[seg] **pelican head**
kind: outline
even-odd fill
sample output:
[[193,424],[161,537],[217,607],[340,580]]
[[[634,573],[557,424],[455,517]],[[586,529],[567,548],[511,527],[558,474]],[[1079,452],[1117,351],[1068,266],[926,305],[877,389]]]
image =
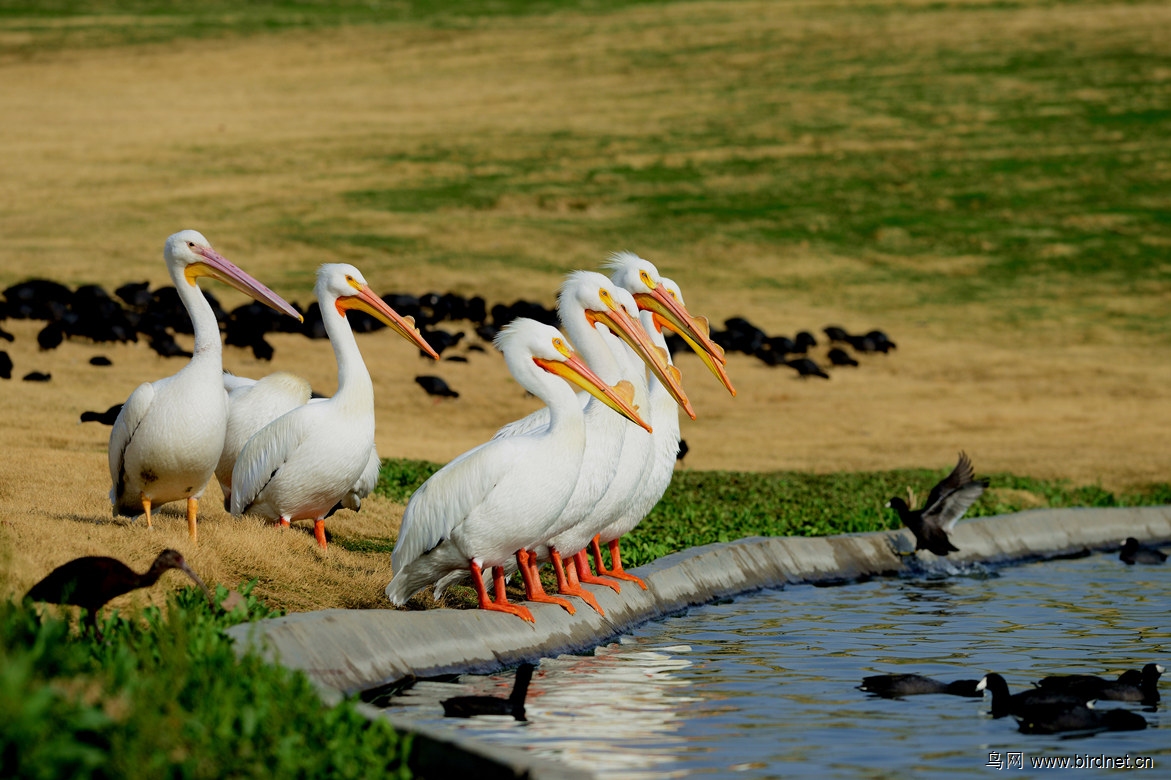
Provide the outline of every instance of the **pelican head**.
[[359,270],[350,264],[324,264],[318,269],[315,293],[323,311],[332,303],[339,316],[344,318],[347,310],[362,311],[376,318],[404,338],[413,343],[433,358],[438,359],[439,355],[425,340],[415,325],[413,317],[399,315],[380,297],[373,292]]
[[611,279],[618,285],[631,292],[639,308],[652,312],[656,323],[660,328],[666,327],[683,338],[734,397],[736,393],[724,368],[725,360],[724,350],[711,339],[709,321],[704,317],[694,317],[687,311],[678,285],[673,282],[668,286],[653,264],[631,252],[624,251],[613,254],[605,266],[611,270]]
[[568,277],[561,290],[561,296],[571,296],[583,312],[590,325],[601,324],[623,341],[639,356],[663,383],[679,405],[695,420],[695,414],[683,390],[679,371],[669,363],[665,352],[654,344],[640,322],[638,304],[630,293],[600,273],[589,271],[576,271]]
[[544,371],[563,378],[588,392],[612,409],[650,432],[651,428],[639,415],[633,403],[633,387],[625,380],[611,388],[580,359],[557,328],[526,318],[517,318],[501,329],[493,343],[504,355],[510,371],[518,380],[529,374],[528,361]]
[[170,236],[165,243],[164,257],[174,280],[185,279],[188,284],[195,288],[198,277],[207,276],[223,282],[276,310],[303,321],[301,314],[289,304],[265,286],[214,250],[207,239],[199,232],[192,230],[184,230]]

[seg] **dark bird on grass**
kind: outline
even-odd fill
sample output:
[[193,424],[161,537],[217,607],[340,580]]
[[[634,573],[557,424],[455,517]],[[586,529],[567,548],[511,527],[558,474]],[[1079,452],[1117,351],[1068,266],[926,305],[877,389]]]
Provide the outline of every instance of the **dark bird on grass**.
[[46,373],[35,371],[33,371],[22,377],[22,381],[39,382],[47,382],[51,380],[51,373]]
[[897,698],[910,695],[933,694],[945,694],[977,698],[981,698],[984,692],[977,688],[978,681],[974,679],[964,679],[947,683],[917,674],[891,674],[864,677],[859,689],[884,698]]
[[1022,733],[1048,734],[1071,732],[1133,731],[1147,728],[1147,720],[1138,713],[1118,708],[1103,710],[1096,709],[1092,701],[1085,704],[1069,706],[1058,703],[1035,704],[1024,706],[1014,713]]
[[455,398],[459,398],[459,393],[451,388],[442,378],[432,375],[415,376],[415,382],[423,388],[427,394],[439,398],[446,397]]
[[816,346],[818,343],[813,334],[807,331],[800,331],[795,335],[794,342],[795,347],[794,352],[802,354],[806,353],[809,347]]
[[514,686],[511,695],[507,698],[491,696],[464,696],[454,697],[441,701],[445,717],[455,717],[468,718],[480,715],[504,715],[513,717],[516,721],[525,721],[525,700],[534,668],[532,664],[522,662],[517,671]]
[[152,302],[153,297],[149,289],[149,281],[145,281],[138,283],[127,283],[115,289],[114,294],[126,304],[134,309],[144,310]]
[[898,347],[882,330],[871,330],[865,336],[874,346],[874,350],[885,354]]
[[36,338],[41,351],[47,351],[57,348],[63,342],[65,335],[65,326],[63,321],[58,320],[49,323],[39,331]]
[[13,364],[10,357],[6,351],[0,351],[0,378],[6,379],[10,379],[12,375]]
[[112,361],[107,357],[102,355],[98,355],[93,357],[89,360],[89,364],[95,366],[104,367],[113,366]]
[[677,462],[682,462],[688,453],[690,448],[686,441],[680,438],[676,458]]
[[795,369],[802,378],[812,376],[820,377],[825,379],[829,379],[829,375],[825,373],[823,369],[812,360],[808,358],[791,359],[784,364]]
[[950,552],[959,550],[951,542],[948,535],[956,523],[985,490],[988,485],[987,480],[975,480],[971,463],[965,453],[961,452],[956,466],[946,478],[933,487],[923,508],[913,511],[902,498],[896,497],[890,499],[886,505],[897,512],[902,522],[916,537],[916,550],[928,550],[937,555],[946,556]]
[[1029,707],[1041,705],[1071,707],[1084,706],[1086,699],[1065,692],[1034,688],[1011,694],[1004,678],[999,673],[989,673],[976,684],[977,691],[988,690],[992,696],[991,713],[995,719],[1011,714],[1019,714]]
[[147,571],[141,574],[136,573],[118,559],[102,556],[87,556],[74,559],[58,567],[30,589],[25,598],[37,601],[78,606],[87,611],[84,621],[100,639],[100,633],[96,621],[98,611],[110,600],[133,590],[151,586],[156,583],[162,574],[171,569],[181,569],[200,587],[214,606],[214,601],[208,588],[188,565],[180,553],[172,549],[166,549],[161,552]]
[[1140,545],[1136,538],[1128,537],[1121,547],[1119,559],[1129,565],[1139,564],[1156,565],[1163,564],[1167,559],[1167,554],[1154,547]]
[[423,338],[436,353],[441,355],[445,350],[456,345],[464,338],[465,334],[461,331],[454,334],[448,332],[441,329],[425,329],[421,331]]
[[1037,683],[1041,689],[1071,694],[1088,700],[1092,699],[1141,702],[1145,704],[1154,704],[1160,700],[1160,695],[1156,686],[1165,667],[1155,663],[1148,663],[1140,670],[1134,669],[1123,672],[1115,681],[1092,675],[1066,675],[1045,677]]
[[830,349],[827,356],[832,364],[838,366],[859,366],[858,361],[853,358],[841,348],[834,347]]
[[84,411],[80,416],[80,423],[91,422],[98,422],[104,425],[113,425],[123,405],[119,403],[108,408],[105,412],[89,411]]
[[831,342],[846,342],[849,334],[845,329],[838,326],[831,326],[833,325],[823,328],[823,332]]

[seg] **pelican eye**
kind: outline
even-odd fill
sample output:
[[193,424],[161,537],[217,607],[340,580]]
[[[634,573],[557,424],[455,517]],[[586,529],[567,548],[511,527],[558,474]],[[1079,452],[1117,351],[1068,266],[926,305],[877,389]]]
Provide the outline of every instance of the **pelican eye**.
[[667,287],[667,291],[670,296],[678,301],[678,297],[674,291],[668,288]]
[[572,350],[562,338],[555,338],[551,341],[554,347],[561,355],[568,357],[572,354]]
[[640,273],[640,278],[643,283],[648,287],[653,289],[656,286],[653,282],[648,272],[643,269]]
[[196,244],[192,241],[188,241],[187,244],[190,248],[194,249]]
[[609,291],[604,288],[599,288],[599,297],[603,302],[610,303],[611,297]]

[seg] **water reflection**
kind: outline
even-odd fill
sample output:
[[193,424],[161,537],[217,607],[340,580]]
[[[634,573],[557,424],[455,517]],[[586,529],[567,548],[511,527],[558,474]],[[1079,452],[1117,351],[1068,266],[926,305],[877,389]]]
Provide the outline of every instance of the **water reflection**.
[[1013,719],[991,720],[986,700],[927,695],[902,701],[871,698],[855,689],[864,675],[911,671],[943,679],[975,678],[999,670],[1015,691],[1049,673],[1113,673],[1154,660],[1171,666],[1171,627],[1166,620],[1171,567],[1124,567],[1111,555],[1006,568],[996,576],[882,580],[836,588],[803,587],[760,593],[644,626],[592,655],[542,659],[529,692],[526,724],[501,718],[443,721],[439,699],[469,693],[508,694],[512,675],[461,678],[461,684],[420,683],[393,705],[419,719],[471,730],[481,739],[522,747],[603,775],[655,778],[695,775],[866,777],[900,773],[986,775],[989,751],[1019,751],[1028,755],[1114,752],[1156,756],[1156,766],[1171,766],[1171,747],[1158,729],[1165,709],[1144,713],[1155,729],[1076,740],[1018,734]]

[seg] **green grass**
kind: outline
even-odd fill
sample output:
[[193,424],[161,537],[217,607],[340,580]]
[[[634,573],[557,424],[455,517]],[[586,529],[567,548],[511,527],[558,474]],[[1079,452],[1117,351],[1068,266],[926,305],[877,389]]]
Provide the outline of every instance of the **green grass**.
[[[297,777],[361,778],[410,777],[406,764],[411,741],[382,722],[368,720],[349,703],[325,708],[305,675],[269,664],[253,653],[238,659],[223,629],[234,623],[268,617],[271,613],[251,595],[233,612],[213,614],[200,590],[180,591],[164,611],[151,607],[133,620],[115,613],[101,621],[106,642],[72,632],[68,620],[40,616],[26,604],[0,603],[0,776],[8,778],[240,778]],[[220,585],[219,599],[228,594]]]
[[[622,544],[624,565],[638,566],[668,554],[692,547],[754,536],[816,536],[899,528],[898,516],[884,505],[891,496],[906,496],[907,487],[913,489],[921,502],[934,484],[948,472],[916,469],[866,473],[841,473],[822,475],[793,472],[762,473],[678,470],[663,498]],[[1096,486],[1033,479],[1006,474],[990,475],[990,488],[965,515],[969,518],[1008,513],[1040,507],[1131,506],[1171,503],[1171,485],[1160,484],[1118,495]],[[440,466],[422,461],[386,460],[380,478],[378,493],[402,502]]]

